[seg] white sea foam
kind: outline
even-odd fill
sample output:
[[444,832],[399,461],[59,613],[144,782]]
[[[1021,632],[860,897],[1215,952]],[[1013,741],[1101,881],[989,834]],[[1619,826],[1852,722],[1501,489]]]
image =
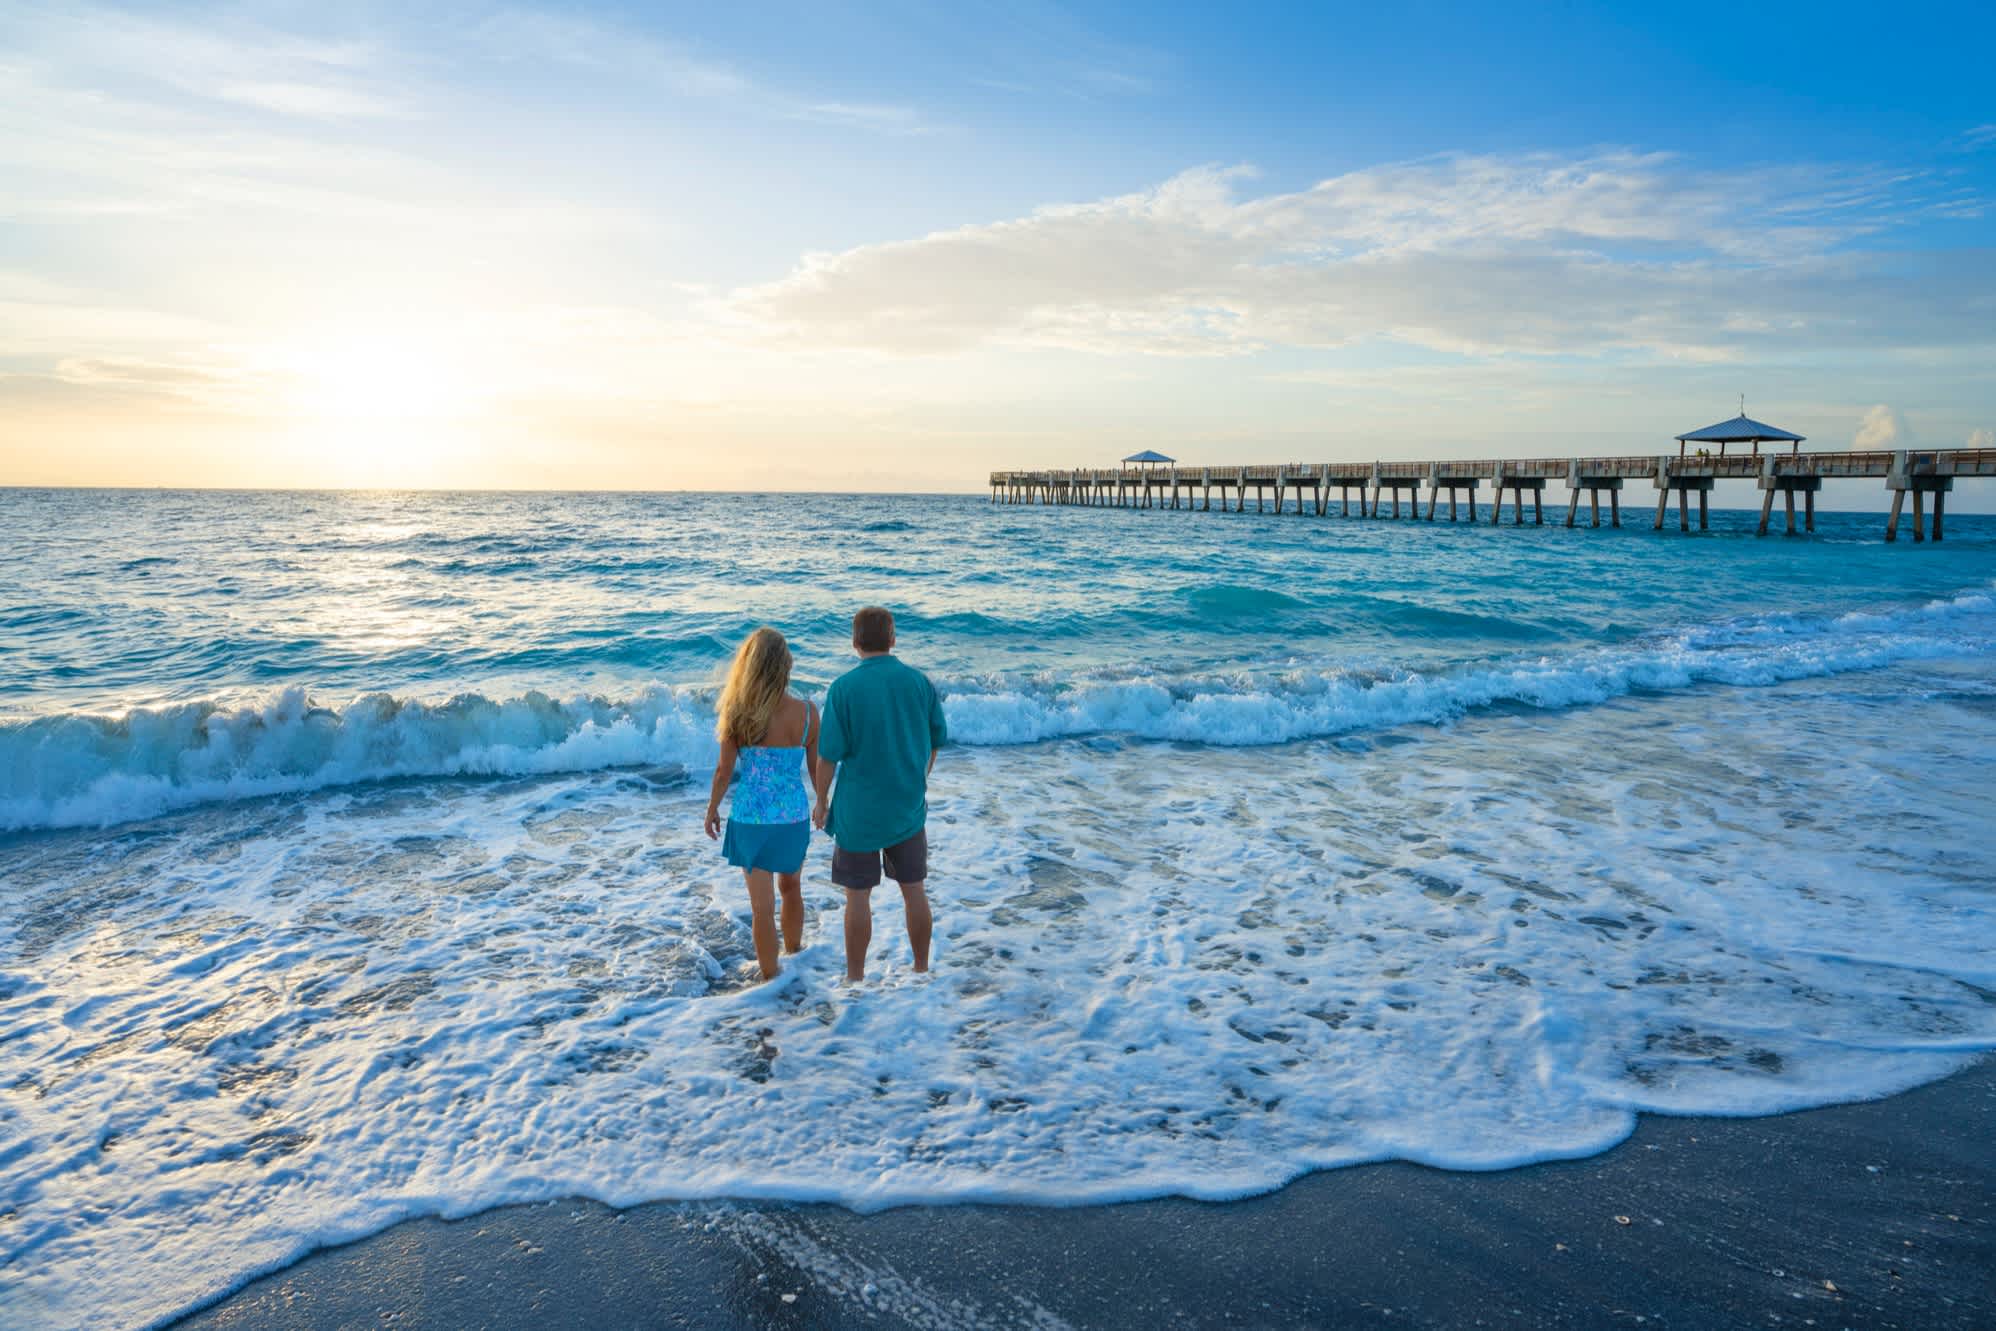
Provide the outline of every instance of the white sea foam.
[[[254,706],[190,703],[108,717],[69,715],[0,724],[0,830],[111,825],[199,804],[414,776],[525,775],[673,764],[696,767],[713,760],[711,690],[660,686],[626,699],[580,696],[561,702],[539,693],[496,700],[469,693],[438,702],[371,694],[341,706],[321,705],[296,687]],[[1639,692],[1668,692],[1708,685],[1756,687],[1943,657],[1986,654],[1996,642],[1996,598],[1979,589],[1903,610],[1826,616],[1757,616],[1561,655],[1518,657],[1431,673],[1314,667],[1220,675],[941,680],[953,740],[964,745],[1010,745],[1095,734],[1229,746],[1269,745],[1412,724],[1449,722],[1480,709],[1509,704],[1552,710],[1592,705]]]
[[135,710],[120,717],[60,716],[0,726],[0,829],[109,825],[208,802],[304,791],[407,776],[518,775],[713,761],[712,706],[699,690],[660,687],[627,701],[582,697],[560,703],[538,692],[498,701],[467,694],[436,703],[372,693],[341,707],[319,705],[301,688],[288,688],[261,706],[233,707],[204,702]]
[[1896,612],[1851,613],[1832,619],[1786,615],[1743,619],[1650,638],[1625,646],[1526,658],[1433,674],[1292,670],[1270,675],[1239,674],[1205,679],[1120,681],[1022,689],[957,689],[946,703],[953,739],[970,744],[1012,744],[1098,733],[1124,733],[1144,738],[1235,746],[1275,744],[1409,724],[1449,722],[1475,710],[1507,703],[1550,709],[1592,705],[1638,692],[1669,692],[1710,684],[1750,688],[1871,669],[1907,661],[1986,653],[1996,641],[1996,598],[1978,590]]
[[[1072,743],[958,750],[940,764],[931,818],[939,933],[934,977],[910,976],[892,898],[880,902],[875,979],[845,990],[820,848],[809,869],[810,945],[775,986],[740,988],[748,951],[745,893],[697,831],[702,794],[610,772],[347,788],[274,803],[219,804],[125,833],[50,832],[0,846],[0,1212],[0,1323],[125,1327],[162,1319],[321,1244],[356,1237],[403,1216],[581,1194],[613,1203],[720,1196],[834,1200],[861,1207],[957,1200],[1081,1203],[1171,1193],[1223,1199],[1273,1187],[1304,1170],[1388,1157],[1481,1169],[1599,1151],[1627,1134],[1637,1110],[1749,1115],[1889,1092],[1942,1074],[1996,1043],[1996,854],[1984,822],[1996,764],[1996,713],[1927,698],[1978,667],[1950,662],[1891,671],[1888,706],[1798,683],[1647,707],[1479,716],[1410,744],[1209,750],[1188,764],[1143,748]],[[1908,728],[1925,736],[1919,765],[1898,758]]]

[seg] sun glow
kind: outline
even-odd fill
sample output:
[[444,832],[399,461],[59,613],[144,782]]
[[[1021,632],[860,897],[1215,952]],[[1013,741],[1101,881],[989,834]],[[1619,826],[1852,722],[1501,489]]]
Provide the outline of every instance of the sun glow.
[[480,394],[454,355],[433,339],[370,335],[365,337],[348,336],[310,341],[283,356],[283,369],[296,383],[292,404],[299,415],[333,421],[431,421],[461,419],[475,411]]
[[295,422],[292,435],[315,469],[332,473],[341,484],[360,486],[436,484],[449,462],[463,459],[472,424],[486,406],[489,396],[448,341],[438,337],[370,333],[329,335],[299,340],[276,358],[275,368],[286,384],[285,414]]

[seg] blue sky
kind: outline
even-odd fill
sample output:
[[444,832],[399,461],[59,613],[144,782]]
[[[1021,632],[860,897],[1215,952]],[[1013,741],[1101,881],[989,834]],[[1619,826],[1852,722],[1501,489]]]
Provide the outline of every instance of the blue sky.
[[1987,204],[1996,168],[1987,7],[1159,6],[80,5],[0,3],[0,481],[975,488],[991,466],[1091,463],[1145,443],[1212,460],[1647,450],[1735,402],[1823,443],[1958,445],[1996,430],[1996,256]]

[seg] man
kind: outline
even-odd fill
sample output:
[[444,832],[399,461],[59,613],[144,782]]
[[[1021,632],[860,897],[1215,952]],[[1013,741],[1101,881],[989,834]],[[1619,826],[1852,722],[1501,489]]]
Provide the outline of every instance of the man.
[[861,981],[872,930],[871,892],[885,873],[901,886],[916,973],[927,972],[933,919],[926,895],[926,781],[947,732],[939,697],[926,675],[894,658],[895,625],[888,609],[870,605],[853,617],[853,644],[861,663],[833,682],[825,698],[819,738],[813,818],[816,827],[830,829],[834,842],[831,881],[846,890],[845,937],[848,981]]

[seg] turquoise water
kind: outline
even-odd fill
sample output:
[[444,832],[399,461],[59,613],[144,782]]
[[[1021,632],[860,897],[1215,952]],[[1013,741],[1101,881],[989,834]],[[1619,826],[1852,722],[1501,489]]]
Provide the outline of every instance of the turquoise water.
[[[616,1202],[719,1194],[896,1202],[1243,1195],[1312,1169],[1389,1156],[1478,1169],[1601,1150],[1626,1136],[1636,1110],[1752,1114],[1881,1093],[1940,1075],[1996,1043],[1996,850],[1986,831],[1996,772],[1996,519],[1952,518],[1944,545],[1883,544],[1880,517],[1825,514],[1813,539],[1753,538],[1751,514],[1716,512],[1710,534],[1499,526],[1241,514],[992,507],[980,497],[0,492],[0,1043],[0,1308],[27,1322],[129,1324],[167,1315],[310,1247],[414,1214],[581,1193]],[[938,680],[956,741],[938,764],[931,826],[938,935],[935,978],[908,974],[894,910],[877,921],[876,979],[845,990],[821,843],[807,869],[811,945],[778,985],[752,986],[746,894],[699,832],[717,672],[747,629],[771,622],[791,637],[807,693],[847,666],[850,611],[876,600],[897,611],[904,656]]]
[[1824,514],[1817,538],[1749,540],[1752,514],[1720,511],[1711,534],[1652,533],[1643,514],[1621,532],[1215,514],[995,507],[978,498],[909,497],[0,491],[8,650],[0,665],[0,707],[16,716],[234,697],[294,684],[335,699],[383,689],[399,695],[618,692],[654,683],[703,683],[749,627],[773,621],[791,637],[814,684],[843,668],[850,608],[873,599],[896,607],[912,653],[935,673],[966,681],[1040,675],[1049,685],[1138,670],[1183,675],[1257,667],[1448,669],[1527,652],[1573,651],[1744,615],[1871,608],[1943,597],[1996,578],[1996,527],[1989,518],[1957,517],[1943,546],[1883,545],[1878,516]]
[[[1813,540],[1747,539],[1751,514],[1720,512],[1709,535],[1501,527],[1216,514],[995,507],[975,498],[667,495],[0,492],[9,600],[0,609],[0,715],[9,718],[0,828],[111,820],[193,800],[179,785],[335,784],[433,770],[500,740],[536,752],[631,713],[651,725],[689,699],[657,692],[711,684],[734,644],[758,622],[778,624],[798,651],[800,687],[814,691],[846,664],[849,611],[870,600],[895,607],[909,654],[950,690],[962,739],[1005,744],[1097,730],[1224,744],[1301,738],[1417,719],[1443,721],[1483,705],[1594,699],[1607,652],[1634,688],[1688,645],[1715,648],[1719,673],[1760,664],[1743,635],[1814,631],[1847,611],[1892,611],[1987,588],[1996,576],[1996,524],[1958,517],[1944,546],[1883,545],[1876,516],[1826,514]],[[362,734],[373,715],[325,714],[367,696],[370,708],[461,699],[457,714]],[[259,717],[288,689],[295,723],[249,721],[232,760],[211,753],[218,719]],[[698,725],[647,756],[699,761]],[[105,788],[123,777],[161,782],[152,799]],[[1387,686],[1417,673],[1432,695],[1412,702]],[[1544,678],[1514,690],[1487,675],[1522,668]],[[1842,670],[1830,648],[1808,669]]]

